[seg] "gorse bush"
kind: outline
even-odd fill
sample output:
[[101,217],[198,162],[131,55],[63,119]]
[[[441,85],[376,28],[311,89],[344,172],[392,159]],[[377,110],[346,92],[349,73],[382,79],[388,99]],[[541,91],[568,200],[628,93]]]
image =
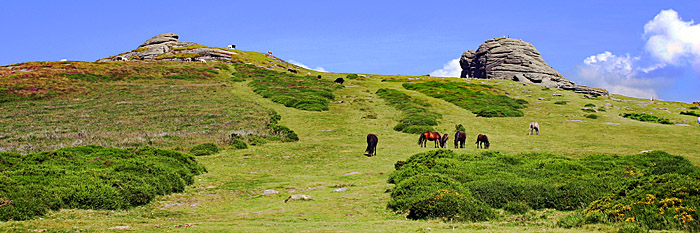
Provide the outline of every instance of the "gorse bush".
[[204,143],[195,146],[191,148],[190,153],[193,155],[197,156],[201,156],[215,154],[219,152],[219,149],[216,144],[212,143]]
[[63,208],[100,209],[122,209],[147,204],[157,196],[181,191],[194,182],[193,176],[206,172],[204,167],[196,162],[193,156],[169,150],[163,150],[149,147],[129,150],[94,146],[83,146],[28,154],[24,156],[19,154],[0,152],[0,221],[25,220],[45,213],[49,210],[57,210]]
[[254,79],[249,84],[253,89],[254,92],[277,103],[290,107],[310,111],[326,111],[330,102],[334,97],[333,92],[343,86],[332,82],[312,77],[294,75],[287,73],[261,69],[251,65],[236,64],[236,71],[242,74],[234,75],[234,80],[238,80],[243,78]]
[[623,117],[628,118],[640,121],[664,124],[673,124],[669,119],[663,118],[648,114],[644,113],[624,113],[620,115]]
[[585,105],[584,106],[584,107],[593,108],[597,107],[596,106],[595,104],[589,103]]
[[[577,214],[562,219],[559,224],[564,228],[591,223],[631,222],[650,229],[696,229],[700,202],[700,169],[696,168],[685,158],[658,151],[628,156],[606,155],[590,155],[577,160],[547,153],[528,153],[516,155],[508,155],[491,151],[480,153],[457,154],[449,150],[435,150],[414,155],[405,161],[398,161],[395,166],[396,170],[390,175],[389,182],[397,185],[387,206],[395,211],[412,210],[422,214],[410,215],[419,218],[452,218],[431,213],[431,208],[438,206],[445,208],[460,199],[450,197],[442,203],[434,197],[440,192],[454,196],[459,193],[475,207],[482,203],[492,208],[502,208],[509,212],[518,214],[533,209],[551,208],[561,210],[578,210]],[[446,213],[464,213],[457,210],[450,210]],[[475,212],[467,207],[466,212]]]
[[565,105],[568,103],[565,101],[557,101],[555,102],[554,103],[554,104],[561,105]]
[[426,107],[431,105],[417,100],[417,99],[411,97],[400,91],[393,89],[388,89],[384,88],[378,90],[376,93],[379,97],[386,101],[389,105],[396,108],[402,112],[402,118],[394,128],[394,130],[401,132],[413,134],[419,134],[428,131],[434,131],[433,127],[439,123],[436,121],[442,117],[439,113],[429,111]]
[[589,114],[584,117],[591,119],[595,119],[599,118],[599,116],[595,114]]
[[688,108],[692,110],[696,110],[700,109],[700,107],[696,106],[693,106],[691,107]]
[[514,99],[502,94],[498,94],[499,90],[493,88],[492,86],[480,84],[471,84],[459,82],[452,82],[446,83],[433,81],[422,83],[404,83],[403,87],[409,90],[415,90],[435,98],[439,98],[452,103],[458,106],[468,110],[480,117],[521,117],[525,114],[520,110],[526,107],[527,101],[520,99]]

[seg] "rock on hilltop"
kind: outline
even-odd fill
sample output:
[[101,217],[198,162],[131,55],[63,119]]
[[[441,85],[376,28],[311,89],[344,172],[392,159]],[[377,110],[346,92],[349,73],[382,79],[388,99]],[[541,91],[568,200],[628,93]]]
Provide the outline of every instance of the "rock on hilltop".
[[164,33],[156,36],[144,42],[137,49],[114,56],[96,60],[99,62],[104,62],[128,60],[172,60],[176,61],[193,60],[216,60],[231,61],[231,56],[238,53],[231,50],[207,47],[193,42],[180,42],[178,34],[174,33]]
[[463,53],[460,59],[460,65],[462,69],[461,78],[470,78],[510,80],[528,83],[533,83],[552,88],[556,88],[576,91],[574,92],[594,95],[607,96],[608,92],[601,89],[596,89],[576,84],[564,77],[545,62],[536,48],[531,44],[520,40],[501,37],[488,40],[479,46],[477,51],[469,50]]

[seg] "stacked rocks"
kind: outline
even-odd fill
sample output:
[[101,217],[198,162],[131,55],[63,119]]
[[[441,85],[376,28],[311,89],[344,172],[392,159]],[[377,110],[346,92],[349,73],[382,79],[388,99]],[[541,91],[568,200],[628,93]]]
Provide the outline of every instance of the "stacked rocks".
[[497,79],[502,80],[511,80],[521,82],[538,84],[546,87],[564,89],[586,94],[602,96],[607,96],[608,92],[601,89],[595,89],[581,85],[577,85],[564,77],[545,62],[536,48],[531,44],[520,40],[501,37],[488,40],[481,45],[477,51],[469,50],[463,53],[460,59],[460,65],[462,69],[461,78]]

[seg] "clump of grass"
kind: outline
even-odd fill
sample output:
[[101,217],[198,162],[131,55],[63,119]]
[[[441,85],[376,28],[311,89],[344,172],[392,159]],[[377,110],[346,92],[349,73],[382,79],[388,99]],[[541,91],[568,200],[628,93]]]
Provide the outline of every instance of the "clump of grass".
[[554,103],[554,104],[561,105],[566,105],[567,103],[567,101],[557,101],[555,102]]
[[595,104],[589,103],[585,105],[583,106],[585,107],[590,108],[594,108],[597,106]]
[[248,147],[246,143],[242,140],[238,138],[233,138],[230,143],[231,146],[236,149],[247,149]]
[[191,148],[190,152],[192,155],[199,156],[210,155],[215,154],[219,152],[219,149],[216,144],[212,143],[204,143],[195,146]]
[[394,128],[394,130],[401,132],[413,134],[419,134],[428,131],[434,131],[433,126],[438,125],[437,120],[443,117],[438,113],[430,112],[426,107],[430,105],[422,102],[416,99],[411,97],[400,91],[393,89],[388,89],[384,88],[378,90],[376,93],[379,97],[386,101],[389,105],[396,108],[402,112],[402,118]]
[[326,111],[330,102],[334,98],[333,91],[343,87],[332,82],[304,76],[300,76],[258,68],[252,65],[239,65],[235,66],[237,71],[245,74],[235,76],[239,79],[247,74],[253,80],[248,84],[253,87],[253,91],[258,94],[273,101],[289,107],[310,111]]
[[681,111],[680,114],[683,115],[688,115],[693,116],[700,117],[700,113],[693,111]]
[[433,81],[422,83],[404,83],[403,87],[410,90],[415,90],[435,98],[439,98],[445,100],[470,111],[480,117],[521,117],[525,114],[519,110],[526,107],[527,101],[520,99],[514,99],[502,94],[498,94],[499,91],[491,86],[480,84],[470,84],[458,82],[448,82],[448,83]]
[[588,108],[585,108],[581,109],[582,111],[590,113],[593,113],[598,112],[594,109]]
[[620,116],[627,118],[645,122],[659,123],[662,124],[674,124],[668,119],[644,113],[624,113]]
[[696,110],[700,109],[700,107],[696,106],[693,106],[691,107],[688,108],[692,110]]
[[86,73],[75,73],[67,74],[69,73],[64,73],[60,75],[62,75],[70,79],[80,80],[85,81],[92,82],[109,81],[113,81],[122,80],[122,78],[119,78],[102,75],[98,75]]
[[594,114],[589,114],[585,116],[586,118],[593,119],[598,119],[599,117],[598,115]]
[[[397,185],[388,206],[395,210],[403,210],[412,206],[418,200],[428,201],[433,206],[447,206],[440,201],[427,198],[437,190],[449,190],[475,199],[473,203],[481,202],[492,208],[501,208],[513,213],[522,213],[530,208],[537,209],[577,210],[576,214],[563,218],[559,224],[563,227],[574,227],[589,223],[608,223],[631,222],[650,229],[686,229],[697,230],[698,209],[700,205],[700,185],[697,181],[700,176],[700,169],[695,167],[685,158],[658,151],[629,156],[607,155],[591,155],[576,159],[545,153],[527,153],[516,155],[509,155],[491,151],[479,153],[458,154],[450,150],[435,150],[414,155],[405,161],[398,161],[388,181]],[[450,203],[458,203],[453,200],[444,199]],[[428,214],[421,218],[434,218]]]
[[204,167],[196,162],[192,155],[149,147],[137,149],[120,149],[95,146],[84,146],[29,154],[25,156],[13,153],[0,152],[0,169],[2,173],[0,185],[0,221],[17,220],[26,220],[44,214],[49,210],[68,208],[118,210],[147,204],[157,196],[184,191],[185,187],[194,182],[193,176],[206,172]]

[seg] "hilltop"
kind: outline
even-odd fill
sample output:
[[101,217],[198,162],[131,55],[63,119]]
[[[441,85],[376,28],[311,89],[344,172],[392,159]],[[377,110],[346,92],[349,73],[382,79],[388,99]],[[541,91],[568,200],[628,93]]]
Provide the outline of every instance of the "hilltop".
[[[386,208],[397,186],[388,183],[399,162],[433,150],[417,146],[418,135],[397,131],[396,125],[426,122],[435,131],[453,136],[456,125],[463,125],[467,134],[467,147],[458,149],[450,148],[450,156],[478,160],[483,151],[472,145],[477,134],[487,134],[491,142],[489,163],[512,162],[514,167],[538,165],[536,161],[521,163],[523,154],[553,160],[575,173],[579,167],[573,161],[591,157],[631,159],[645,155],[641,151],[659,150],[684,157],[696,168],[700,163],[700,129],[695,122],[696,117],[679,113],[697,111],[693,104],[632,98],[618,95],[598,96],[509,80],[445,78],[391,75],[323,73],[298,67],[264,53],[191,45],[179,47],[179,38],[170,35],[123,54],[129,61],[89,62],[31,62],[0,67],[0,85],[4,88],[0,100],[0,149],[24,154],[90,144],[122,148],[139,148],[150,146],[188,153],[202,143],[214,143],[222,152],[195,158],[208,172],[194,177],[194,183],[181,192],[156,197],[150,203],[124,210],[60,209],[30,220],[0,222],[0,229],[11,231],[42,230],[108,231],[121,227],[140,232],[187,231],[393,231],[505,231],[522,232],[547,231],[617,231],[622,225],[600,223],[564,228],[558,222],[575,215],[574,211],[540,208],[517,214],[496,209],[494,219],[475,222],[455,222],[435,220],[411,220]],[[626,113],[642,113],[667,119],[671,124],[644,122],[619,116]],[[365,157],[366,137],[371,132],[379,137],[376,157]],[[631,179],[647,171],[630,168],[614,168],[621,175]],[[508,117],[490,117],[506,110],[494,107],[502,103],[521,113]],[[136,54],[161,46],[168,46],[169,52],[141,57]],[[527,125],[533,121],[540,122],[540,136],[527,136]],[[206,58],[206,63],[183,60],[181,52]],[[312,200],[286,200],[293,194],[309,195]],[[461,98],[449,98],[453,95],[467,94],[475,102],[460,102]],[[248,147],[241,150],[233,140],[243,141]],[[440,162],[420,161],[428,165],[450,165]],[[343,85],[332,83],[337,77],[346,79]],[[213,56],[219,50],[227,56]],[[385,97],[383,93],[391,94],[397,98]]]

